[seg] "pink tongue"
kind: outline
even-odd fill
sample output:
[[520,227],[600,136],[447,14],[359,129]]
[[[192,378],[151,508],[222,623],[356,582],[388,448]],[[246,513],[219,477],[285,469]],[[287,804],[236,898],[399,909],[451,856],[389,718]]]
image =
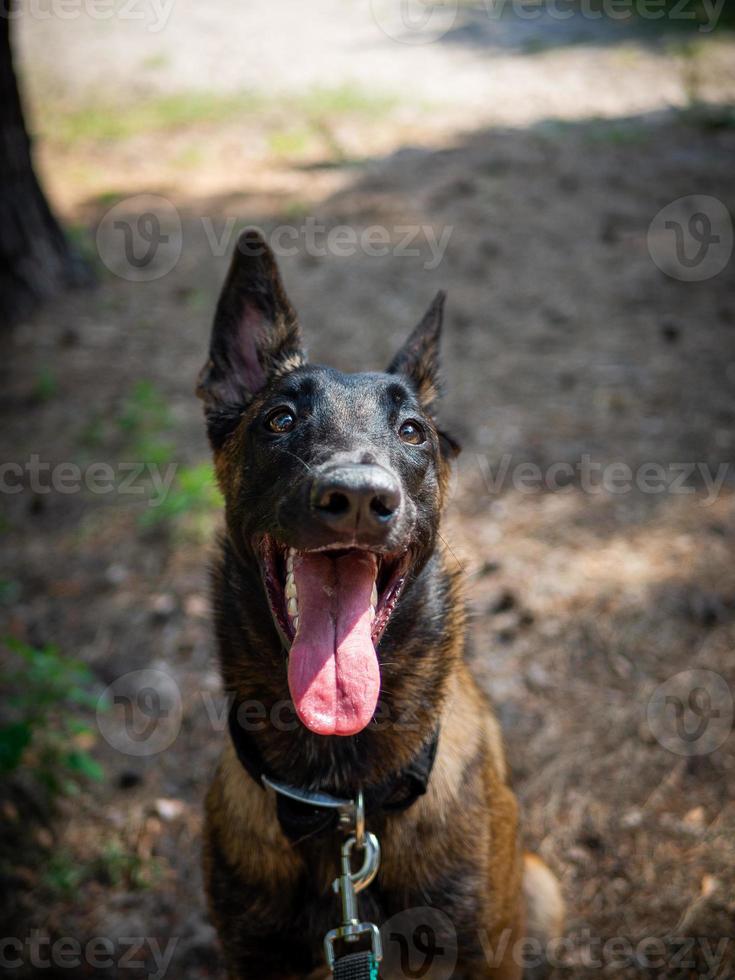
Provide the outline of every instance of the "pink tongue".
[[325,554],[305,554],[294,556],[294,575],[298,598],[299,628],[290,651],[288,674],[290,690],[298,716],[306,727],[320,735],[352,735],[366,727],[374,713],[380,689],[380,673],[376,654],[371,637],[371,596],[376,574],[376,559],[370,554],[352,553],[338,558],[332,558]]

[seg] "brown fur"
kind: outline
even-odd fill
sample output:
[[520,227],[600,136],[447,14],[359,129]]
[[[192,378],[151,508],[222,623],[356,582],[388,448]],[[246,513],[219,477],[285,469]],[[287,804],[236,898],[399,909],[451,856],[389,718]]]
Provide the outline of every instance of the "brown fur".
[[[506,767],[497,722],[463,661],[464,616],[457,578],[452,576],[452,647],[440,653],[448,667],[436,705],[442,731],[428,792],[405,813],[381,818],[380,824],[371,826],[381,840],[382,858],[379,880],[386,915],[429,904],[445,909],[457,925],[460,936],[460,977],[520,978],[522,969],[512,956],[513,944],[526,933],[544,941],[561,932],[564,910],[555,880],[540,860],[530,856],[523,895],[523,859],[519,847],[518,806],[506,779]],[[257,939],[257,921],[280,923],[289,914],[290,898],[307,887],[327,898],[324,930],[337,923],[339,908],[329,889],[336,872],[337,841],[314,844],[311,848],[295,847],[283,836],[276,818],[274,797],[264,792],[243,770],[228,743],[207,800],[205,867],[212,917],[225,946],[233,980],[242,980],[250,974],[236,972],[239,955]],[[417,739],[388,730],[380,741],[380,757],[395,766],[412,757]],[[493,969],[480,952],[502,948],[506,930],[507,957]],[[462,930],[470,932],[469,956],[462,961]],[[258,973],[259,980],[288,976],[277,971]],[[452,882],[445,897],[435,891],[443,881]],[[452,878],[457,870],[466,877],[466,890]],[[378,760],[375,773],[384,771]],[[271,757],[280,761],[280,751]]]

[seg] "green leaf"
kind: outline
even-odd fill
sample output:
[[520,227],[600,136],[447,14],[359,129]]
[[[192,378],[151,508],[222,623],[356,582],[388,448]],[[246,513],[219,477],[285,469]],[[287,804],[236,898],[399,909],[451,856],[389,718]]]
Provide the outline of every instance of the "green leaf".
[[71,771],[96,781],[101,781],[104,777],[104,772],[101,766],[86,752],[79,750],[73,750],[67,754],[65,760],[67,768]]
[[32,740],[32,728],[24,722],[18,722],[0,728],[0,771],[9,772],[17,768],[21,760],[23,753]]

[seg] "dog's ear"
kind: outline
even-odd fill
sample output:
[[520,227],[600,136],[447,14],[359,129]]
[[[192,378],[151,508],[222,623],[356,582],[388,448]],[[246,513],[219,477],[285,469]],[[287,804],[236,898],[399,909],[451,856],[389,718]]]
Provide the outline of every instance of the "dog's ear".
[[257,230],[249,228],[240,235],[216,309],[210,343],[209,358],[199,376],[197,394],[204,401],[206,412],[226,415],[245,406],[268,381],[303,364],[305,360],[297,318],[284,290],[273,253]]
[[[395,356],[388,368],[388,373],[403,375],[412,383],[425,410],[430,414],[434,414],[437,401],[441,392],[440,379],[440,360],[439,353],[444,304],[446,296],[445,291],[439,291],[432,302],[424,317]],[[442,455],[448,460],[455,458],[461,450],[460,444],[444,431],[438,430],[439,439]]]
[[440,394],[439,371],[439,350],[445,293],[441,291],[436,295],[424,317],[395,356],[387,370],[392,374],[400,374],[408,378],[416,390],[420,400],[427,412],[431,413]]

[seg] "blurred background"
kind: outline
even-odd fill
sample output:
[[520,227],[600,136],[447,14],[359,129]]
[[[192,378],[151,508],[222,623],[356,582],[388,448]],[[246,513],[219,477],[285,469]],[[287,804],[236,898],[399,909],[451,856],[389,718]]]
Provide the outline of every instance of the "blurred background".
[[[732,251],[735,204],[735,10],[727,0],[569,0],[425,3],[421,0],[216,0],[24,0],[11,9],[5,0],[0,215],[3,429],[0,593],[5,697],[0,726],[4,972],[11,976],[207,978],[222,976],[198,873],[201,802],[222,744],[224,716],[210,625],[207,566],[220,509],[194,385],[205,355],[213,309],[238,230],[254,223],[270,238],[315,359],[349,370],[382,368],[440,287],[448,290],[442,422],[464,444],[444,532],[451,559],[464,568],[473,623],[473,665],[501,715],[528,839],[560,876],[569,906],[568,943],[559,951],[556,977],[692,976],[687,955],[704,976],[735,977],[735,749],[732,732],[735,679],[735,313]],[[28,170],[7,50],[8,30],[39,187]],[[692,940],[678,961],[663,941],[674,935]],[[624,943],[617,960],[600,949],[612,937]]]

